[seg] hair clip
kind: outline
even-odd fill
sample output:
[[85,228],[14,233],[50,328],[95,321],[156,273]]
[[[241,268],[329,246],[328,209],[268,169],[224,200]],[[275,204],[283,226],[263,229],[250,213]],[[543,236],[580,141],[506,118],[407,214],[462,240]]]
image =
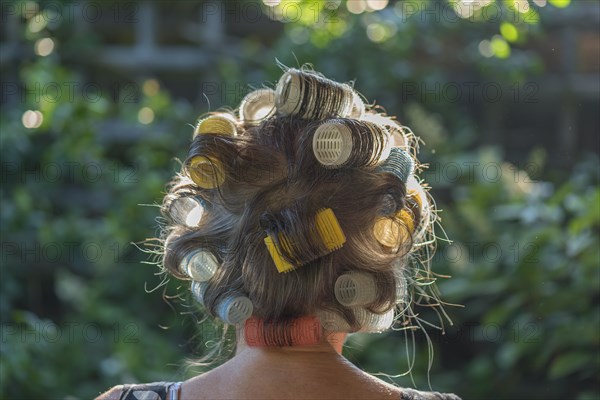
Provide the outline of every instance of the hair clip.
[[252,92],[245,96],[240,105],[239,111],[241,123],[251,125],[258,125],[264,120],[269,118],[275,114],[275,90],[265,88],[263,89],[259,89]]
[[[325,247],[324,251],[318,254],[311,255],[309,259],[302,260],[298,257],[293,258],[291,263],[283,256],[274,239],[270,234],[265,237],[264,241],[269,252],[279,272],[288,272],[296,268],[341,248],[346,241],[346,238],[336,217],[331,208],[323,208],[316,213],[315,220],[315,224],[319,239]],[[294,249],[292,244],[283,232],[279,232],[278,239],[284,253],[293,256]]]
[[351,327],[345,319],[338,313],[333,311],[327,310],[319,310],[317,313],[317,317],[319,318],[322,328],[327,331],[332,332],[349,332],[352,330]]
[[[348,85],[335,82],[317,74],[289,68],[281,77],[276,87],[275,103],[278,112],[284,115],[296,115],[300,118],[318,120],[337,116],[346,117],[351,114],[355,98],[353,89]],[[353,108],[360,110],[360,103]]]
[[221,320],[230,325],[238,325],[244,322],[252,315],[253,309],[253,305],[250,299],[244,295],[236,294],[232,294],[220,301],[217,306],[216,313]]
[[224,170],[223,166],[219,160],[213,157],[207,156],[194,156],[189,162],[188,170],[190,177],[196,185],[204,189],[212,189],[218,187],[224,182],[225,178]]
[[201,198],[196,196],[186,196],[184,197],[180,197],[173,200],[170,205],[168,211],[169,216],[178,224],[196,228],[201,220],[207,203]]
[[358,323],[361,327],[359,331],[360,332],[376,333],[384,331],[390,328],[394,321],[394,308],[391,309],[383,314],[379,314],[373,313],[363,308],[357,308],[353,310]]
[[204,282],[192,281],[191,286],[191,291],[193,296],[198,303],[203,304],[204,304],[204,297],[208,286],[208,282]]
[[193,137],[203,134],[215,134],[233,136],[237,136],[237,122],[234,117],[226,113],[221,113],[217,114],[211,115],[199,122],[195,128]]
[[387,159],[391,150],[391,144],[388,132],[383,128],[370,122],[347,119],[334,119],[321,124],[315,131],[312,144],[314,156],[320,164],[327,168],[337,168],[345,166],[360,167],[367,167],[375,165]]
[[405,151],[399,148],[395,147],[390,149],[391,150],[387,159],[377,167],[377,171],[391,173],[404,183],[406,183],[408,179],[414,172],[414,162],[411,156]]
[[209,252],[201,249],[197,249],[187,254],[182,260],[180,264],[180,271],[181,271],[194,280],[200,282],[204,282],[210,280],[214,275],[219,266],[214,256]]
[[268,346],[273,347],[314,345],[320,343],[322,330],[318,318],[313,316],[305,316],[288,321],[278,322],[267,322],[256,317],[252,317],[246,320],[244,327],[244,335],[246,343],[250,346]]
[[335,282],[335,296],[338,302],[343,305],[348,307],[353,306],[361,306],[370,304],[377,298],[377,289],[375,279],[371,274],[358,272],[351,272],[340,275]]

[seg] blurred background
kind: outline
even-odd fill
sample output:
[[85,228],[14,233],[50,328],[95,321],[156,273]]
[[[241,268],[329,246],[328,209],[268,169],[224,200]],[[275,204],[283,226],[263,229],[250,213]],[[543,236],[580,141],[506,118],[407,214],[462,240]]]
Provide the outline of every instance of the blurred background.
[[[1,6],[1,264],[0,288],[1,336],[0,399],[88,399],[118,383],[184,379],[194,373],[185,369],[185,359],[201,357],[215,338],[199,326],[197,309],[186,306],[185,285],[165,281],[136,244],[157,234],[156,217],[166,182],[180,168],[177,159],[184,159],[197,116],[223,106],[235,107],[252,88],[274,84],[282,73],[276,61],[292,67],[311,62],[317,70],[338,81],[355,81],[355,87],[370,100],[382,105],[424,140],[419,159],[430,165],[424,176],[438,205],[444,231],[436,230],[441,239],[433,263],[443,301],[464,307],[445,307],[453,322],[442,330],[427,326],[431,349],[423,332],[415,332],[415,344],[400,331],[379,335],[353,335],[345,351],[350,360],[369,372],[389,374],[398,385],[433,390],[455,392],[467,399],[516,398],[597,399],[600,395],[600,191],[599,187],[600,3],[594,0],[533,0],[165,1],[2,1]],[[419,316],[438,326],[437,316],[425,308]],[[414,352],[412,374],[406,374]]]

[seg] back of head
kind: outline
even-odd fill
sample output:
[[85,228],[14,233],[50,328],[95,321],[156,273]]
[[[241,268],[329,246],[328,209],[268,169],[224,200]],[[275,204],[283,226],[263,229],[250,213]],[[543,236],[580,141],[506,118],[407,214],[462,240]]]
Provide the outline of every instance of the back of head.
[[427,196],[415,175],[415,141],[410,132],[393,119],[367,108],[351,86],[331,81],[314,72],[291,69],[286,71],[275,90],[263,89],[250,93],[243,101],[237,113],[214,113],[199,121],[182,172],[175,177],[163,202],[162,211],[168,222],[164,227],[164,268],[177,278],[192,281],[192,292],[210,314],[234,325],[241,325],[249,319],[278,325],[312,316],[328,331],[379,331],[389,328],[396,316],[406,314],[412,277],[411,260],[427,243],[433,217]]

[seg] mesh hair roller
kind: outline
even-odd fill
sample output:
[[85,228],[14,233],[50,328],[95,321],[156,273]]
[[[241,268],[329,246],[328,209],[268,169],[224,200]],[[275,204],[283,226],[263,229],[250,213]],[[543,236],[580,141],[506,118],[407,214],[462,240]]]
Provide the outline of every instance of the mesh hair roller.
[[360,115],[365,106],[355,94],[354,90],[348,85],[335,82],[317,74],[296,69],[289,69],[281,77],[276,87],[276,98],[275,102],[278,112],[284,115],[294,115],[306,119],[319,120],[336,116],[345,117],[352,115]]
[[319,126],[314,133],[312,145],[314,154],[318,162],[326,168],[338,168],[347,166],[356,167],[366,167],[373,166],[387,159],[391,150],[391,144],[389,133],[383,128],[370,122],[347,119],[334,119],[327,121]]
[[221,185],[225,179],[224,167],[220,161],[214,157],[206,156],[194,156],[190,161],[187,169],[190,177],[196,185],[204,189],[212,189]]
[[331,332],[347,332],[351,331],[351,327],[343,317],[337,313],[332,311],[326,310],[321,310],[317,312],[317,316],[319,319],[323,328],[324,329]]
[[394,175],[404,183],[406,183],[408,179],[414,172],[414,162],[411,156],[405,151],[399,148],[395,147],[390,149],[391,150],[387,159],[377,167],[377,171],[390,173]]
[[216,312],[220,319],[226,323],[232,325],[238,325],[244,322],[252,315],[253,309],[253,305],[250,299],[243,295],[237,294],[233,294],[221,300],[217,306]]
[[407,279],[400,273],[396,272],[396,304],[406,304],[408,299],[408,286]]
[[195,128],[193,136],[195,137],[202,134],[214,134],[236,136],[237,134],[236,121],[234,117],[225,113],[212,115],[200,121]]
[[263,120],[267,119],[275,114],[275,90],[264,88],[252,92],[245,96],[240,105],[239,113],[240,115],[240,120],[244,123],[252,126],[259,125]]
[[335,295],[338,302],[345,306],[360,306],[367,305],[373,302],[377,295],[375,278],[371,275],[366,273],[356,272],[349,272],[338,277],[335,284]]
[[394,218],[386,217],[379,217],[376,221],[373,227],[373,235],[380,244],[391,249],[397,249],[401,243],[403,243],[407,238],[404,228]]
[[367,121],[378,124],[386,129],[390,134],[393,147],[399,147],[408,150],[409,139],[406,134],[405,131],[406,128],[398,124],[397,121],[390,117],[379,114],[369,113],[364,113],[361,119]]
[[210,280],[214,275],[219,266],[216,259],[210,252],[203,250],[194,250],[185,256],[181,262],[180,266],[180,270],[194,280],[200,282],[204,282]]
[[376,314],[369,311],[363,308],[358,308],[353,311],[361,328],[358,332],[364,332],[375,333],[384,331],[390,328],[394,321],[394,308],[383,314]]
[[204,296],[206,292],[206,290],[208,286],[207,282],[202,282],[192,281],[191,286],[191,291],[193,296],[198,303],[203,304],[204,304]]
[[178,224],[190,227],[196,227],[200,222],[206,207],[205,201],[198,197],[193,197],[182,197],[174,199],[171,203],[168,210],[169,216]]

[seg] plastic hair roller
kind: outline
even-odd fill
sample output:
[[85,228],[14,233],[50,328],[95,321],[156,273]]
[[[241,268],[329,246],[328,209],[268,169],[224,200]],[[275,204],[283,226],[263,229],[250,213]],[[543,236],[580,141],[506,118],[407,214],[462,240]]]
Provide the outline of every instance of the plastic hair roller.
[[364,121],[371,122],[383,127],[390,133],[392,145],[394,147],[399,147],[403,149],[408,150],[407,145],[409,141],[406,135],[405,130],[406,128],[398,124],[397,121],[390,117],[379,114],[370,113],[366,113],[360,118]]
[[338,302],[343,305],[348,307],[353,306],[362,306],[370,304],[375,300],[377,295],[376,284],[374,277],[368,273],[354,272],[349,272],[338,277],[335,283],[335,296]]
[[398,217],[403,223],[406,228],[411,234],[414,232],[415,228],[415,220],[414,216],[411,212],[406,209],[401,209],[397,215],[397,219]]
[[[320,210],[316,213],[315,220],[316,230],[320,240],[325,247],[324,251],[319,254],[312,254],[309,259],[293,259],[291,263],[283,256],[280,250],[276,245],[274,238],[269,234],[264,240],[265,244],[279,272],[288,272],[298,267],[330,253],[341,248],[346,241],[346,238],[334,213],[330,208],[325,208]],[[279,242],[286,254],[293,254],[292,245],[283,232],[280,232],[278,236]]]
[[396,304],[405,304],[407,303],[408,291],[408,286],[406,278],[400,274],[396,274]]
[[365,105],[364,103],[358,94],[354,90],[353,92],[353,101],[349,117],[352,118],[356,119],[360,119],[364,116],[365,112]]
[[203,304],[204,304],[204,298],[208,284],[207,282],[202,282],[192,281],[191,286],[191,291],[193,296],[198,303]]
[[351,327],[343,317],[337,313],[333,311],[325,310],[321,310],[316,313],[324,330],[331,332],[349,332],[352,330]]
[[232,325],[238,325],[244,322],[252,315],[253,309],[253,305],[250,299],[243,295],[237,294],[233,294],[220,301],[216,310],[218,317],[226,323]]
[[318,162],[326,168],[337,168],[345,166],[366,167],[375,165],[387,159],[391,150],[391,144],[389,133],[383,128],[369,122],[361,121],[334,119],[326,122],[319,126],[314,133],[312,145],[314,154]]
[[240,115],[240,119],[243,123],[254,126],[259,124],[264,120],[274,115],[276,110],[275,107],[275,90],[264,88],[252,92],[245,96],[240,105],[239,113]]
[[173,220],[178,224],[190,227],[197,227],[202,218],[207,203],[199,197],[190,197],[182,197],[174,199],[171,203],[169,207],[168,213]]
[[396,249],[406,238],[401,225],[394,218],[386,217],[379,217],[376,221],[373,227],[373,235],[380,244],[391,249]]
[[204,189],[212,189],[221,185],[225,179],[224,169],[222,163],[214,157],[206,156],[194,156],[189,163],[188,170],[190,177],[196,185]]
[[[299,262],[300,261],[294,260],[294,263],[288,262],[283,256],[277,247],[273,238],[269,234],[264,240],[266,246],[275,264],[277,269],[280,273],[284,272],[288,272],[296,268],[296,267]],[[287,238],[283,233],[279,233],[279,241],[281,245],[286,251],[289,255],[290,251],[290,247],[289,242]]]
[[390,173],[394,175],[404,183],[406,183],[408,179],[414,172],[414,162],[411,156],[405,151],[399,148],[395,147],[391,149],[391,151],[387,159],[377,167],[378,171]]
[[250,346],[295,346],[314,345],[319,343],[321,339],[321,326],[318,318],[313,316],[305,316],[290,321],[274,322],[267,322],[255,317],[251,317],[245,321],[244,330],[244,335],[246,343]]
[[203,134],[215,134],[233,136],[237,135],[236,121],[234,117],[225,113],[221,113],[212,115],[200,121],[197,125],[194,131],[193,137]]
[[[283,74],[278,83],[275,92],[275,103],[278,112],[284,115],[296,115],[301,118],[318,120],[337,116],[346,117],[351,114],[355,98],[353,89],[348,85],[335,82],[314,73],[306,72],[295,69],[289,69]],[[358,110],[360,105],[355,106]]]
[[366,332],[375,333],[384,331],[390,328],[394,321],[394,308],[383,314],[379,314],[373,313],[363,308],[358,308],[353,310],[358,323],[361,327],[360,332]]
[[186,255],[181,262],[180,266],[180,270],[194,280],[200,282],[204,282],[210,280],[214,275],[219,266],[216,259],[210,252],[199,249],[191,252]]

